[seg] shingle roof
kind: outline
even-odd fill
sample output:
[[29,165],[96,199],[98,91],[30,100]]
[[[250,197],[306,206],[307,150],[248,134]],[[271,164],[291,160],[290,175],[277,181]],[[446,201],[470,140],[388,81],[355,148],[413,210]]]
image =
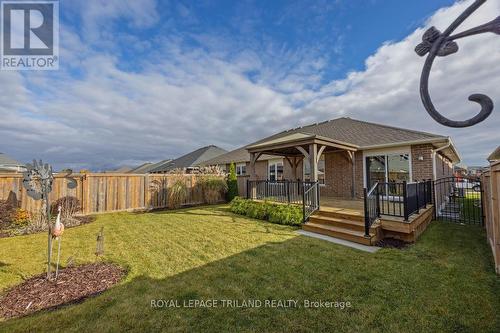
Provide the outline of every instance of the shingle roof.
[[162,165],[156,167],[149,171],[153,173],[158,172],[166,172],[175,169],[180,168],[184,168],[193,167],[198,165],[208,160],[212,159],[225,153],[228,151],[213,145],[209,146],[203,147],[196,150],[180,157]]
[[[221,155],[209,160],[200,163],[200,165],[209,165],[224,164],[233,163],[246,162],[250,160],[250,155],[244,146],[237,149]],[[268,155],[264,155],[259,156],[259,161],[273,159],[277,158],[276,156]]]
[[129,172],[129,173],[142,174],[148,173],[153,169],[161,166],[167,164],[173,160],[171,159],[166,159],[155,163],[151,162],[147,162],[138,166],[130,171]]
[[24,163],[22,163],[13,159],[7,155],[3,153],[0,153],[0,166],[24,166]]
[[313,124],[284,131],[258,141],[251,145],[285,136],[294,133],[300,133],[313,134],[339,141],[355,145],[361,148],[365,147],[389,144],[401,142],[401,143],[421,140],[441,138],[446,139],[445,136],[384,125],[357,120],[345,117],[314,124]]
[[[447,140],[446,136],[439,135],[373,123],[343,117],[323,122],[295,128],[278,133],[235,150],[211,160],[206,161],[204,164],[224,164],[234,162],[238,162],[249,161],[250,157],[245,148],[254,145],[269,141],[275,140],[293,134],[312,134],[328,138],[357,146],[361,149],[369,147],[373,147],[399,143],[403,144],[408,142],[440,139]],[[258,160],[276,158],[271,156],[266,157],[262,156]]]

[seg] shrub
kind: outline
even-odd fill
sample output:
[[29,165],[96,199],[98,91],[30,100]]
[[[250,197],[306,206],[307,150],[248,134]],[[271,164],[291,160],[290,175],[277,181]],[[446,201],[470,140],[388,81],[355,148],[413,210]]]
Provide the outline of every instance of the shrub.
[[25,210],[18,208],[15,211],[12,221],[13,224],[17,227],[24,227],[29,225],[30,223],[30,213]]
[[269,222],[273,223],[291,225],[300,225],[303,219],[303,215],[302,211],[299,206],[293,205],[275,205],[269,212]]
[[240,198],[241,197],[235,197],[231,202],[230,209],[233,213],[246,216],[257,219],[266,220],[273,223],[288,225],[300,225],[302,222],[303,216],[301,207],[296,205],[278,204],[266,202],[258,202]]
[[13,204],[8,200],[4,201],[0,201],[0,227],[3,228],[9,226],[12,222],[14,218],[15,212],[15,208]]
[[169,200],[173,208],[178,208],[186,201],[188,194],[188,189],[187,185],[183,176],[182,175],[178,177],[177,176],[172,179],[172,184],[168,192]]
[[205,202],[210,204],[214,204],[223,198],[228,189],[226,182],[224,179],[218,176],[205,175],[200,178],[199,182],[201,185],[203,193],[203,197]]
[[58,199],[51,205],[51,215],[55,217],[58,213],[58,207],[61,206],[61,216],[64,220],[72,217],[76,214],[81,211],[81,204],[77,197],[70,196],[66,196]]
[[227,192],[227,201],[229,202],[233,200],[238,194],[238,186],[236,172],[234,163],[231,163],[228,177],[227,182],[228,191]]

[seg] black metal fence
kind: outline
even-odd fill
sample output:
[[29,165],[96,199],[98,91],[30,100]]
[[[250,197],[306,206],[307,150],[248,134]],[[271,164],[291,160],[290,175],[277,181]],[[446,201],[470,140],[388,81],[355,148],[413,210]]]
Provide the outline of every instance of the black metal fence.
[[257,180],[247,180],[247,198],[257,200],[266,200],[283,203],[303,205],[304,222],[308,219],[310,215],[319,209],[320,193],[319,184],[318,182],[296,181],[291,181],[287,180],[281,181]]
[[479,178],[469,177],[447,177],[435,180],[434,193],[434,198],[436,210],[436,219],[438,220],[463,224],[482,225],[484,220],[483,214],[482,193],[483,191],[481,182]]

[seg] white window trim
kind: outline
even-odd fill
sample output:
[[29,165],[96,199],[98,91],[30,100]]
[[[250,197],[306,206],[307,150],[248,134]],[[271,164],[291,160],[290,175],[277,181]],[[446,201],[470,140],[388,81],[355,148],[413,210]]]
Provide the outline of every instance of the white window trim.
[[[279,163],[282,163],[283,167],[283,172],[284,174],[284,169],[285,167],[283,159],[282,158],[280,159],[272,159],[268,160],[267,169],[267,178],[269,181],[270,177],[270,172],[269,170],[271,165],[275,165]],[[277,178],[277,169],[275,166],[276,176]]]
[[245,167],[245,174],[239,175],[242,176],[246,176],[246,163],[237,163],[235,166],[235,170],[238,177],[237,171],[238,167]]
[[406,146],[404,147],[399,147],[375,150],[369,150],[363,151],[363,187],[367,188],[367,178],[366,161],[366,157],[382,155],[391,155],[404,154],[408,154],[409,158],[409,172],[410,182],[413,182],[412,156],[411,151],[411,146]]

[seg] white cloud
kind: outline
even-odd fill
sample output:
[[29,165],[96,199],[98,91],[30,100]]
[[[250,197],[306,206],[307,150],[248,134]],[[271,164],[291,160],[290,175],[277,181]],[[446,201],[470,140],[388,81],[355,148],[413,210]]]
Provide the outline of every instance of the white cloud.
[[[8,143],[3,150],[24,161],[40,156],[59,167],[96,168],[174,157],[204,145],[215,144],[227,148],[234,148],[278,131],[301,124],[345,116],[443,134],[452,135],[467,163],[480,163],[500,143],[500,136],[497,129],[500,118],[500,69],[497,65],[500,54],[500,38],[494,35],[476,36],[459,41],[459,53],[437,61],[431,77],[431,93],[438,108],[455,120],[473,116],[478,108],[466,100],[470,93],[480,92],[488,94],[498,104],[492,116],[482,124],[468,129],[449,129],[436,124],[424,111],[418,95],[418,82],[423,60],[413,52],[427,26],[434,25],[442,30],[470,1],[437,11],[424,26],[403,40],[385,44],[366,60],[365,70],[348,74],[345,79],[321,85],[322,72],[328,64],[319,54],[319,50],[298,50],[294,52],[269,44],[259,53],[238,46],[235,51],[227,39],[199,35],[199,41],[210,41],[212,49],[186,47],[178,35],[165,36],[155,41],[157,48],[141,61],[139,70],[124,71],[119,57],[91,49],[87,40],[68,28],[63,28],[61,56],[71,61],[71,65],[57,73],[0,73],[0,87],[4,93],[0,96],[0,141]],[[135,25],[145,27],[154,25],[158,18],[153,2],[99,2],[87,7],[82,15],[87,29],[101,38],[105,37],[90,22],[101,23],[107,18],[127,17]],[[500,11],[500,1],[490,1],[467,22],[468,27],[484,23]],[[138,19],[130,13],[140,12]],[[130,40],[134,36],[120,36]],[[142,3],[138,9],[134,3]]]

